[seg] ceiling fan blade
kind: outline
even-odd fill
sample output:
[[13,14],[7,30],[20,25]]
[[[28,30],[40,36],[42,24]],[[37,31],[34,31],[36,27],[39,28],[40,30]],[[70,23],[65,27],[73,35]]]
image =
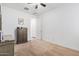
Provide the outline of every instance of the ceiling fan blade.
[[36,10],[38,7],[38,5],[36,5],[35,8]]
[[33,4],[31,3],[26,3],[29,4]]
[[47,6],[43,3],[40,3],[40,6],[41,4],[44,8],[45,7]]

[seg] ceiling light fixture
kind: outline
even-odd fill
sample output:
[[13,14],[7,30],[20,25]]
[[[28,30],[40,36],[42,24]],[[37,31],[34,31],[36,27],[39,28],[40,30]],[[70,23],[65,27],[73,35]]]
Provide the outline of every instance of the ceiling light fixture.
[[35,5],[35,9],[38,9],[39,5],[43,6],[41,7],[46,7],[46,4],[42,3],[36,4],[38,3],[26,3],[30,5]]
[[24,6],[24,10],[29,10],[29,8],[25,7]]

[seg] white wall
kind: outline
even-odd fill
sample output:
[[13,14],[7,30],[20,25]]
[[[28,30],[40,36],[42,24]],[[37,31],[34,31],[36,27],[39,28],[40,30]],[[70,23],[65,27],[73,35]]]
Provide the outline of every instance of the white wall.
[[18,22],[18,17],[23,18],[24,18],[24,23],[23,27],[27,27],[28,29],[28,40],[32,39],[31,38],[31,34],[30,36],[31,32],[31,29],[30,31],[31,27],[31,23],[30,25],[31,21],[31,19],[36,17],[32,16],[34,15],[30,15],[26,13],[15,9],[9,8],[5,6],[2,6],[2,27],[3,35],[10,35],[11,34],[15,40],[15,31],[17,27],[18,25],[19,27]]
[[42,31],[43,29],[42,36],[43,34],[43,39],[46,40],[47,40],[51,42],[59,44],[66,47],[74,49],[79,50],[79,4],[65,4],[61,6],[52,10],[53,11],[50,11],[40,16],[41,17],[44,19],[40,19],[43,21],[42,25],[43,23]]

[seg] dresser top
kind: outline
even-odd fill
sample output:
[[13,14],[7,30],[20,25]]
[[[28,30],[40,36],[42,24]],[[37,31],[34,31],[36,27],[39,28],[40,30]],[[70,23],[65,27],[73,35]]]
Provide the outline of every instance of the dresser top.
[[0,42],[0,47],[8,44],[14,44],[15,42],[15,40],[7,40],[3,42]]

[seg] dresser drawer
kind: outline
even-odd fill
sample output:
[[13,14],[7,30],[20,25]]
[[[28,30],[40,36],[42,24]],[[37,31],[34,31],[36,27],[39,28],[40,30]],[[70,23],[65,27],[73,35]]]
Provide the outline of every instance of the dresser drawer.
[[14,54],[14,43],[1,43],[0,48],[0,56],[13,56]]

